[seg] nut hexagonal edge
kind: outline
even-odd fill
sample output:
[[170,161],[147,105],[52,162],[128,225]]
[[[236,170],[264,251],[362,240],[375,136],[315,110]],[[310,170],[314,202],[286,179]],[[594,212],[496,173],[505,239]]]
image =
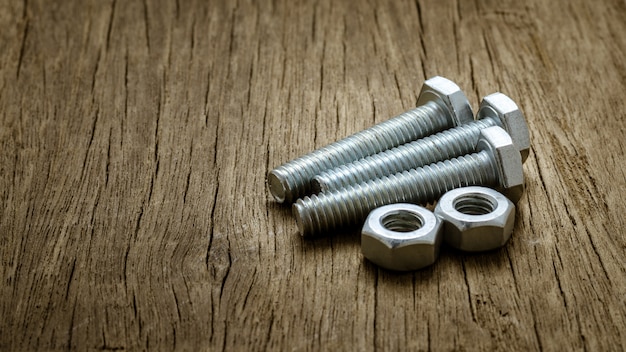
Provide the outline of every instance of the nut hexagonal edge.
[[[502,194],[494,190],[483,187],[474,186],[455,189],[448,192],[439,200],[434,213],[444,221],[444,239],[447,244],[460,250],[471,252],[494,250],[503,246],[510,238],[515,223],[515,205]],[[463,197],[471,198],[477,196],[489,198],[495,205],[490,213],[477,215],[463,213],[456,209],[456,201]]]
[[[426,208],[411,204],[398,203],[385,206],[375,209],[371,212],[366,220],[361,233],[361,249],[365,258],[379,266],[387,269],[401,271],[416,270],[433,264],[437,259],[442,239],[443,222]],[[406,211],[421,216],[423,226],[413,231],[405,232],[392,231],[383,226],[382,220],[385,216],[400,211]]]

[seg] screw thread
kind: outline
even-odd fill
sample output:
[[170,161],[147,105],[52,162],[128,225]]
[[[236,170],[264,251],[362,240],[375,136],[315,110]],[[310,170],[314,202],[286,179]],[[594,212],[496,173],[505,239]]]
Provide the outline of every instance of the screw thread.
[[322,171],[368,156],[451,127],[453,123],[452,118],[446,110],[434,102],[430,102],[401,114],[391,119],[349,136],[343,139],[288,162],[272,170],[268,175],[268,183],[271,193],[277,201],[290,203],[301,196],[311,192],[311,179]]
[[347,226],[353,226],[362,222],[371,210],[384,205],[402,202],[418,204],[425,204],[433,201],[449,190],[456,188],[473,185],[495,185],[498,180],[497,167],[493,158],[486,150],[444,161],[377,179],[354,185],[350,185],[345,188],[300,199],[293,205],[293,211],[297,221],[300,232],[303,236],[310,235]]
[[474,121],[394,148],[322,172],[313,178],[312,184],[313,192],[316,193],[339,189],[351,184],[355,184],[423,166],[474,152],[482,129],[500,125],[494,118],[486,118],[481,120]]

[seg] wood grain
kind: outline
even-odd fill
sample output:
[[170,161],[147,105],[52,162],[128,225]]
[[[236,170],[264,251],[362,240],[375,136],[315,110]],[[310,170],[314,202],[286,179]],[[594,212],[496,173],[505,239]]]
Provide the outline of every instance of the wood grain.
[[[0,0],[0,251],[2,282],[0,286],[0,350],[550,350],[621,351],[626,345],[626,230],[625,174],[626,4],[622,1],[394,1],[237,1],[93,0],[80,1]],[[273,202],[264,185],[267,171],[281,163],[413,107],[423,80],[438,74],[457,81],[475,107],[482,96],[499,90],[512,97],[523,109],[531,129],[532,151],[525,168],[527,191],[518,206],[514,237],[505,248],[488,254],[468,255],[444,249],[437,264],[419,272],[400,274],[379,269],[361,257],[357,233],[343,233],[312,240],[301,239],[289,209]]]

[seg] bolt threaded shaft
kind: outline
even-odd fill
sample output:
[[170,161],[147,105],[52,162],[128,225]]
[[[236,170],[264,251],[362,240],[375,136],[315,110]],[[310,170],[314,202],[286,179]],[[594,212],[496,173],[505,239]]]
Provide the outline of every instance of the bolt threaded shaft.
[[300,199],[293,205],[293,211],[301,234],[305,236],[339,228],[345,226],[355,226],[364,220],[370,211],[383,205],[402,202],[418,204],[424,204],[435,200],[450,189],[474,185],[495,185],[498,181],[497,165],[492,155],[486,150],[452,159],[447,160],[415,169],[354,185],[350,185],[345,188]]
[[434,102],[429,102],[416,108],[401,114],[391,119],[349,136],[341,140],[316,150],[299,158],[290,161],[276,168],[269,173],[267,178],[270,191],[277,201],[291,203],[301,196],[311,192],[311,179],[322,171],[327,170],[420,138],[424,137],[453,126],[454,122],[448,111]]
[[313,178],[312,187],[314,193],[324,192],[339,189],[351,184],[355,184],[423,166],[474,152],[482,129],[500,125],[498,121],[492,118],[486,118],[452,128],[438,133],[358,160],[351,163],[342,165],[322,172]]

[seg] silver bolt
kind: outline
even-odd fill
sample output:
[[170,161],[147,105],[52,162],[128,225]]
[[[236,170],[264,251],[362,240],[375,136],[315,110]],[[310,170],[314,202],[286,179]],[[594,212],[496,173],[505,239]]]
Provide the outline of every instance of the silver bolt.
[[362,222],[371,210],[384,205],[395,203],[406,203],[423,204],[433,201],[449,190],[470,185],[498,186],[514,201],[519,199],[523,191],[523,174],[521,156],[508,133],[500,127],[494,126],[481,131],[477,149],[479,152],[440,162],[415,169],[354,185],[345,188],[300,199],[292,206],[301,235],[306,236],[346,226],[353,226]]
[[473,121],[473,114],[468,100],[465,95],[455,83],[442,77],[437,76],[426,81],[422,87],[418,101],[418,107],[372,127],[281,165],[270,172],[267,177],[267,181],[270,192],[278,203],[291,203],[299,197],[311,192],[311,181],[313,177],[321,172],[426,136],[451,127],[467,123]]
[[475,152],[481,130],[493,126],[503,127],[510,135],[514,143],[519,148],[523,162],[528,155],[529,143],[529,131],[523,115],[515,103],[508,97],[501,93],[493,93],[482,100],[478,115],[479,120],[475,121],[399,146],[323,172],[313,178],[312,185],[314,193],[325,192],[404,171],[440,161]]

